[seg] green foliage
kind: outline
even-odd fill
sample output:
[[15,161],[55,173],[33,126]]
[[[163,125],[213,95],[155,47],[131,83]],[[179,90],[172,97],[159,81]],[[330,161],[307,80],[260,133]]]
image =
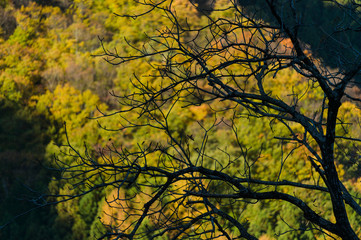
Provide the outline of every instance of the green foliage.
[[96,200],[93,192],[90,193],[82,197],[79,202],[79,211],[84,221],[88,224],[92,223],[98,211],[97,207],[97,202]]

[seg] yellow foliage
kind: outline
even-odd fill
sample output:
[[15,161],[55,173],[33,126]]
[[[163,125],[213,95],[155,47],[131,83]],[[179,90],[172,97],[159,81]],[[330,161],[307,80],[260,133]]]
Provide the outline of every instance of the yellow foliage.
[[348,101],[345,101],[341,106],[339,110],[339,116],[343,119],[348,122],[356,122],[353,120],[358,120],[361,116],[361,109],[354,104]]
[[358,192],[361,193],[361,177],[357,178],[357,179],[353,185]]
[[189,108],[192,113],[193,113],[194,117],[197,121],[200,121],[204,119],[211,110],[207,104],[203,104],[199,106],[192,106]]
[[[54,119],[58,121],[67,122],[68,126],[72,127],[78,126],[82,126],[87,120],[87,118],[93,116],[96,110],[96,106],[100,104],[99,97],[95,95],[89,90],[87,90],[82,93],[74,88],[68,84],[66,84],[63,86],[58,85],[53,92],[47,91],[46,94],[32,98],[37,101],[37,107],[40,112],[44,112],[49,111]],[[104,104],[102,105],[103,109],[106,109]]]

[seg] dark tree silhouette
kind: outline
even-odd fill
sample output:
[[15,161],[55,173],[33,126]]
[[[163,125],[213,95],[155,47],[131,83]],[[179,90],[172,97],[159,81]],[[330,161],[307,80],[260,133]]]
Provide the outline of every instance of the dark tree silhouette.
[[[350,214],[361,216],[360,206],[338,174],[339,154],[343,147],[350,146],[357,155],[360,139],[347,129],[339,110],[344,101],[359,102],[358,96],[352,95],[349,89],[356,84],[355,77],[361,70],[360,48],[352,43],[359,32],[361,25],[358,1],[309,1],[275,0],[254,1],[251,5],[233,1],[216,1],[210,5],[216,14],[211,14],[208,7],[204,23],[190,24],[177,13],[171,0],[145,0],[138,3],[144,7],[148,7],[146,11],[122,16],[142,22],[142,16],[158,11],[171,23],[160,30],[154,35],[148,35],[144,46],[128,41],[131,55],[126,55],[104,48],[103,58],[110,63],[116,65],[134,61],[147,61],[154,71],[143,78],[135,74],[131,81],[136,90],[126,95],[116,96],[121,104],[120,110],[103,116],[121,115],[121,131],[142,131],[150,134],[135,146],[108,146],[94,156],[87,152],[83,155],[69,144],[70,152],[77,160],[77,165],[64,165],[63,169],[78,188],[83,189],[81,195],[100,188],[111,188],[113,194],[107,198],[108,206],[116,211],[109,215],[113,220],[108,232],[99,239],[160,239],[165,236],[171,239],[257,239],[249,232],[247,221],[242,214],[249,204],[266,201],[279,201],[290,204],[303,214],[304,229],[347,240],[358,239],[356,228],[350,224]],[[274,133],[282,153],[277,166],[265,166],[260,154],[250,154],[251,146],[246,146],[242,140],[245,136],[239,135],[239,119],[268,119],[271,126],[276,123],[283,125],[283,133]],[[183,131],[177,122],[185,109],[207,106],[213,117],[213,124],[198,121],[194,125],[194,132]],[[299,149],[303,149],[303,155],[297,155],[311,170],[313,178],[306,181],[281,175],[288,164],[287,158]],[[278,75],[289,69],[297,73],[306,88],[300,89],[290,87],[282,94],[274,93]],[[319,31],[308,12],[320,4],[337,10],[336,18],[342,13],[342,19],[322,19],[327,26]],[[217,128],[229,129],[228,145],[233,147],[234,151],[218,148],[209,139]],[[321,213],[307,196],[321,196],[332,204],[332,216]],[[305,36],[307,32],[322,32],[320,46],[302,40],[299,35]],[[323,51],[325,58],[316,58],[313,53],[325,43],[329,44]],[[307,103],[315,91],[322,91],[322,97]],[[254,173],[257,166],[262,166],[265,172],[258,174]],[[333,65],[329,67],[327,53],[332,55]],[[297,195],[297,191],[304,191],[306,196]],[[275,169],[279,173],[270,177]]]

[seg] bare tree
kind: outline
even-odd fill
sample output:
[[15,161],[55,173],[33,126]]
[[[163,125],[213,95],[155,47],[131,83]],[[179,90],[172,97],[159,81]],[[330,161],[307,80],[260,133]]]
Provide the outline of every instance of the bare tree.
[[[191,24],[178,13],[173,0],[146,0],[137,2],[147,11],[121,16],[141,21],[144,15],[160,12],[170,22],[154,35],[148,35],[145,45],[128,42],[130,49],[137,54],[126,55],[104,48],[103,57],[110,63],[115,65],[146,60],[153,71],[140,78],[136,72],[131,81],[136,91],[117,97],[121,105],[120,110],[103,117],[121,116],[121,128],[117,131],[143,131],[146,135],[143,142],[121,146],[108,146],[94,156],[80,153],[68,144],[79,164],[62,166],[67,175],[84,194],[99,188],[110,188],[112,193],[107,196],[109,224],[108,231],[101,239],[160,239],[165,236],[171,239],[257,239],[250,232],[242,215],[249,205],[265,201],[279,201],[289,204],[302,213],[306,229],[332,238],[357,239],[360,233],[349,221],[350,214],[361,215],[361,207],[339,175],[338,169],[340,152],[347,146],[358,156],[359,136],[352,136],[339,111],[345,101],[358,103],[360,99],[348,90],[358,84],[355,79],[361,68],[359,47],[354,42],[361,26],[358,1],[341,2],[336,0],[314,1],[340,13],[343,18],[330,28],[320,29],[310,21],[308,9],[313,1],[273,0],[256,1],[250,6],[241,5],[243,1],[225,0],[207,4],[207,14],[203,14],[203,23]],[[256,149],[260,154],[249,154],[253,146],[247,146],[243,140],[246,136],[240,135],[241,119],[267,119],[270,124],[282,124],[284,131],[280,134],[274,132],[281,154],[277,166],[264,166],[264,174],[255,173],[256,168],[265,164],[261,156],[266,149]],[[309,168],[313,178],[305,180],[284,176],[288,157],[295,153],[300,148],[304,155],[296,155]],[[208,121],[194,121],[192,132],[181,128],[176,120],[189,108],[199,112],[202,107],[207,108]],[[302,89],[297,89],[297,85],[287,88],[288,92],[276,93],[279,75],[286,71],[296,72],[300,79],[290,84],[304,84]],[[210,139],[217,129],[226,129],[231,150],[213,144]],[[318,210],[310,196],[322,196],[332,203],[332,215],[328,216]],[[319,45],[307,41],[306,32],[317,29]],[[334,66],[327,64],[330,59],[322,58],[324,53],[331,54]],[[322,95],[308,103],[315,91],[320,91]],[[266,172],[276,168],[278,173],[274,178]],[[305,192],[306,196],[297,195],[299,191]],[[327,49],[322,47],[327,43]]]

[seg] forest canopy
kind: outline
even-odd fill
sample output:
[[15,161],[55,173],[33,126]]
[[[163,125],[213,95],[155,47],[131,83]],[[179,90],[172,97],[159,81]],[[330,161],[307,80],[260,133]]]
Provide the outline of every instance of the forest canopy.
[[0,208],[3,216],[0,221],[0,239],[112,239],[118,238],[139,239],[305,239],[356,239],[361,237],[360,193],[361,189],[360,159],[360,41],[360,3],[356,1],[237,1],[140,1],[122,0],[86,1],[82,0],[42,1],[1,1],[0,8],[0,172]]

